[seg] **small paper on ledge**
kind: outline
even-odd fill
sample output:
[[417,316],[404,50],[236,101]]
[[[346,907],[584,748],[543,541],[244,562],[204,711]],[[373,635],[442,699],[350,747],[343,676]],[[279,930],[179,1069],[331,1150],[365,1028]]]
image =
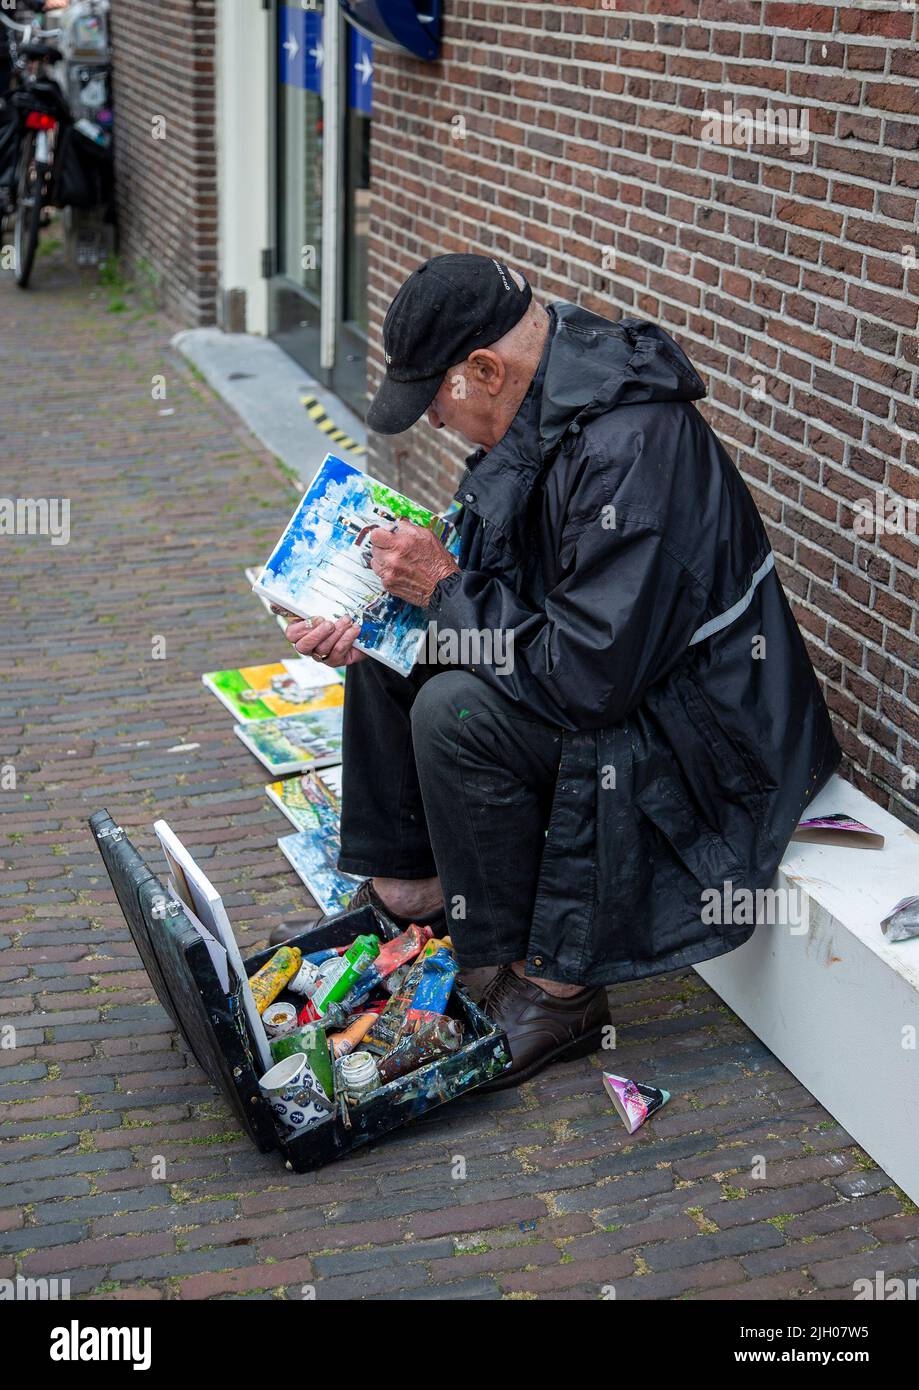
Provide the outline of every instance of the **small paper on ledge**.
[[828,815],[801,821],[792,836],[792,841],[875,849],[883,849],[885,841],[884,835],[842,813],[833,813]]

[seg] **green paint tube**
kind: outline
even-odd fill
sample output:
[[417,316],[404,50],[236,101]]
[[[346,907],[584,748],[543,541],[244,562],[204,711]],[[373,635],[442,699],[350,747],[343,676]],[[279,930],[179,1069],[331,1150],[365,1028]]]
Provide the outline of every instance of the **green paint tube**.
[[310,998],[310,1004],[321,1017],[328,1009],[329,1005],[340,1002],[350,991],[361,973],[369,967],[379,954],[380,942],[377,937],[367,934],[358,937],[340,959],[339,967],[323,979]]
[[272,1058],[278,1062],[289,1056],[302,1052],[306,1054],[310,1067],[318,1082],[330,1100],[334,1099],[334,1089],[331,1058],[327,1036],[323,1028],[317,1024],[309,1024],[293,1033],[275,1040],[270,1045]]

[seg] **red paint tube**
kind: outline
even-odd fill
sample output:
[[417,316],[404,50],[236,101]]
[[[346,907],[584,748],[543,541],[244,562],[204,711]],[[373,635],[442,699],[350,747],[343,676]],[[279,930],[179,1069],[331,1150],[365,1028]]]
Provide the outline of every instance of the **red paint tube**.
[[429,926],[421,927],[412,923],[407,929],[394,938],[383,943],[375,960],[358,978],[351,992],[344,1001],[351,1009],[360,1004],[394,972],[415,959],[433,934]]

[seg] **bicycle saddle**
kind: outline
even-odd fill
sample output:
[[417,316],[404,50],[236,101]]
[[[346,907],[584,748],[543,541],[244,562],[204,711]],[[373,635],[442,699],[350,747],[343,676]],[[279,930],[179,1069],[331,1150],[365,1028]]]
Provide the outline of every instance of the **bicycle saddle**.
[[34,41],[21,46],[18,51],[23,56],[34,59],[44,59],[52,63],[61,61],[63,56],[60,50],[53,45],[38,41]]

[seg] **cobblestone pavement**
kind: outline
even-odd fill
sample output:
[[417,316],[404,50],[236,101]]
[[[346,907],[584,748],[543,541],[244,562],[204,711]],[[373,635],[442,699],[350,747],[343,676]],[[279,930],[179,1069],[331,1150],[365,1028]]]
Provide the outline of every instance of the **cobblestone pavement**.
[[[72,276],[50,256],[39,260],[32,294],[0,279],[3,496],[70,497],[72,538],[66,547],[37,536],[2,538],[3,675],[0,690],[0,764],[18,780],[1,792],[3,880],[0,890],[0,1018],[16,1026],[16,1047],[1,1047],[3,1122],[0,1150],[0,1276],[69,1278],[73,1297],[140,1298],[303,1297],[307,1285],[320,1297],[534,1299],[657,1298],[853,1298],[853,1279],[918,1272],[919,1213],[808,1093],[690,971],[610,990],[618,1038],[616,1070],[665,1083],[674,1100],[631,1139],[606,1103],[598,1057],[555,1068],[519,1090],[459,1101],[354,1157],[307,1176],[288,1174],[277,1155],[256,1153],[172,1031],[137,958],[85,821],[106,806],[155,864],[154,819],[165,816],[207,865],[248,950],[263,943],[271,924],[308,903],[275,843],[287,824],[262,793],[266,776],[232,734],[232,719],[200,683],[201,671],[284,656],[283,635],[249,592],[241,570],[264,557],[292,508],[292,486],[167,346],[171,327],[118,293]],[[167,400],[151,399],[151,382],[165,376]],[[155,1157],[165,1158],[165,1181],[152,1178]],[[156,638],[165,638],[165,659],[154,659]]]

